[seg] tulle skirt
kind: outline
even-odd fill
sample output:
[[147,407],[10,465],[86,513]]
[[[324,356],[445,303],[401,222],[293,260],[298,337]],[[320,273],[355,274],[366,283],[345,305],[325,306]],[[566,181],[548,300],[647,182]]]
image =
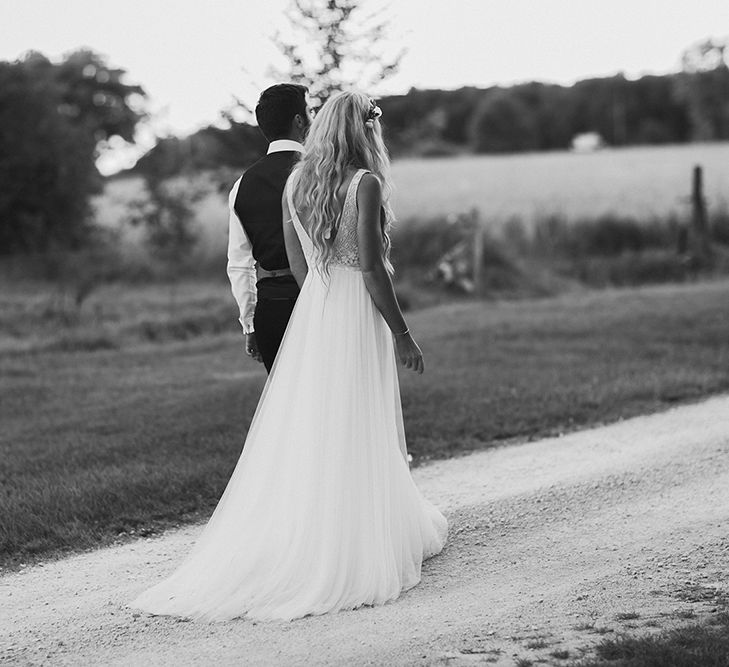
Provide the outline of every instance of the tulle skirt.
[[256,619],[287,619],[388,602],[420,581],[422,560],[441,551],[447,536],[447,521],[420,493],[412,480],[407,462],[393,338],[370,296],[359,271],[333,267],[328,280],[311,270],[303,286],[273,368],[263,392],[235,470],[213,514],[186,560],[166,579],[140,595],[130,606],[152,613],[218,621],[244,616]]

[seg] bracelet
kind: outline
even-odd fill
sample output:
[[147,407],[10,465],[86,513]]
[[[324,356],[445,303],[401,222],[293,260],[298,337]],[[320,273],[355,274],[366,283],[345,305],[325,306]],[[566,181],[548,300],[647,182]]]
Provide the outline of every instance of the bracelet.
[[409,328],[406,328],[406,330],[404,332],[398,333],[393,334],[396,336],[401,336],[405,335],[409,333]]

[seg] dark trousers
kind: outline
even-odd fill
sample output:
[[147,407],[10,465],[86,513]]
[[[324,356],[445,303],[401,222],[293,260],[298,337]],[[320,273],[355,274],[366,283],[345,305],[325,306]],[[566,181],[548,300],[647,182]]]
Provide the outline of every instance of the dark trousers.
[[253,321],[257,345],[267,371],[270,373],[272,367],[296,301],[296,298],[259,298],[255,309]]

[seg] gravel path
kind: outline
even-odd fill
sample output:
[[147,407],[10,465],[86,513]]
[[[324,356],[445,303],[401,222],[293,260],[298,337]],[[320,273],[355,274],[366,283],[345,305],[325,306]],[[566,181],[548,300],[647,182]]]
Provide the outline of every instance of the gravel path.
[[422,583],[390,605],[289,622],[255,623],[246,620],[207,624],[150,617],[124,608],[127,601],[175,567],[200,529],[200,525],[38,566],[0,578],[0,660],[14,664],[91,665],[363,665],[408,664],[426,665],[515,664],[517,656],[559,665],[566,651],[571,659],[609,633],[629,629],[648,633],[710,613],[729,588],[729,395],[658,414],[548,440],[490,450],[418,468],[413,472],[422,492],[446,511],[452,527],[447,550],[424,566]]

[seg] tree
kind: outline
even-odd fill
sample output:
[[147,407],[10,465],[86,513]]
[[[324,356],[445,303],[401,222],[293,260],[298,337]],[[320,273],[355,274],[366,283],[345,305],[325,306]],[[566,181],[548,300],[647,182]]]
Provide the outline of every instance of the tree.
[[486,96],[475,110],[471,128],[472,144],[474,151],[480,153],[491,153],[533,150],[538,147],[538,134],[534,117],[525,103],[520,100],[511,90],[495,89],[492,93]]
[[454,91],[410,89],[405,95],[384,96],[378,103],[383,110],[387,130],[388,148],[394,154],[426,155],[462,153],[468,146],[468,122],[477,103],[485,94],[483,90],[473,87],[464,87]]
[[[149,159],[142,173],[144,184],[144,193],[128,205],[126,222],[143,230],[148,251],[156,263],[154,267],[158,276],[169,279],[170,289],[170,307],[174,306],[177,281],[192,267],[194,260],[193,251],[199,240],[199,230],[195,228],[195,204],[206,194],[206,190],[193,171],[187,171],[187,178],[171,178],[169,161],[164,159],[166,151],[158,151],[153,159]],[[156,146],[167,146],[173,157],[183,140],[168,138]]]
[[62,101],[57,89],[34,77],[29,68],[0,62],[0,255],[20,252],[44,251],[55,245],[78,246],[88,231],[88,211],[87,194],[98,186],[93,161],[88,158],[94,147],[88,136],[59,111]]
[[52,248],[79,247],[89,238],[90,218],[89,197],[102,186],[94,161],[103,142],[116,135],[131,142],[136,124],[143,116],[140,106],[145,93],[140,86],[123,83],[124,70],[109,68],[102,57],[90,51],[79,51],[68,55],[61,63],[53,63],[40,53],[34,52],[15,62],[0,62],[0,255],[21,252],[46,251]]
[[291,30],[286,34],[278,32],[273,39],[287,61],[287,69],[273,69],[272,74],[278,79],[306,85],[313,103],[322,103],[334,92],[353,85],[367,90],[398,71],[405,50],[400,48],[393,52],[385,43],[389,22],[380,9],[365,15],[360,0],[293,0],[287,14]]
[[705,40],[690,47],[682,54],[683,71],[676,77],[675,95],[688,109],[693,140],[716,140],[729,138],[729,36],[723,40]]
[[131,171],[146,176],[167,178],[180,174],[193,173],[205,170],[216,170],[225,166],[240,170],[246,168],[266,153],[268,142],[256,126],[230,119],[228,128],[211,126],[198,130],[189,136],[180,138],[174,136],[158,138],[155,146],[139,159]]
[[710,71],[720,68],[725,68],[729,67],[729,37],[722,40],[705,39],[691,46],[684,51],[681,57],[682,67],[684,72],[692,73]]
[[144,228],[150,253],[157,262],[156,267],[161,275],[172,278],[173,286],[185,268],[190,268],[192,261],[192,251],[199,239],[199,232],[194,228],[195,216],[194,206],[205,193],[203,189],[193,183],[174,183],[145,178],[146,191],[145,197],[132,202],[129,209],[128,220],[133,226],[140,226]]

